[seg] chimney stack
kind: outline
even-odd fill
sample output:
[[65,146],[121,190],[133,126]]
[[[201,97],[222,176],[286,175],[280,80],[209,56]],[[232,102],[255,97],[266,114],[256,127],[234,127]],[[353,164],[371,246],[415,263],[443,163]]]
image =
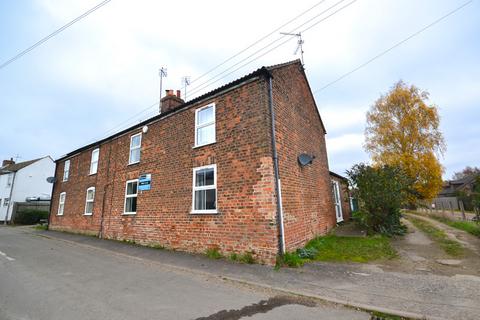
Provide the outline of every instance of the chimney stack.
[[13,158],[10,158],[10,160],[3,160],[2,163],[2,167],[6,167],[4,166],[15,164],[15,160],[14,162]]
[[183,99],[181,99],[181,91],[179,90],[176,91],[176,95],[173,90],[166,90],[166,95],[161,99],[160,104],[160,113],[164,113],[168,111],[172,110],[181,105],[185,103]]

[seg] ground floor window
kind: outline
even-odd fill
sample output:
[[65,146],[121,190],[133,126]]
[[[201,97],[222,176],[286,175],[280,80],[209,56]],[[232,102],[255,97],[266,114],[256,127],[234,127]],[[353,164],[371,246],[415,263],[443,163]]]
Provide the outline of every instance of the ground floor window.
[[193,169],[193,196],[192,213],[217,213],[217,201],[216,178],[216,165],[208,165],[210,166],[199,167]]
[[64,213],[64,206],[66,197],[66,193],[65,192],[61,192],[63,193],[60,193],[59,200],[58,212],[56,213],[59,215],[63,215]]
[[86,198],[85,211],[85,215],[92,215],[93,213],[93,209],[95,194],[95,187],[92,187],[87,189]]
[[138,179],[134,179],[136,180],[130,180],[126,182],[125,203],[124,210],[124,214],[136,214],[137,206],[138,183]]

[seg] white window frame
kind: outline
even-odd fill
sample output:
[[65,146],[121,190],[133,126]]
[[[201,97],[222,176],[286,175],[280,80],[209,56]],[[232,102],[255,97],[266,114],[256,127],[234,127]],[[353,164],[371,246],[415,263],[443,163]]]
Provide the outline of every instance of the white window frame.
[[4,198],[3,201],[3,205],[4,207],[8,207],[8,206],[10,202],[10,198]]
[[9,173],[7,176],[7,187],[11,186],[13,181],[13,173]]
[[[216,143],[216,108],[215,103],[212,103],[195,110],[195,139],[194,148]],[[214,127],[214,137],[213,141],[202,144],[198,144],[198,130],[205,127],[212,125],[213,123]],[[198,116],[199,112],[208,108],[213,108],[213,121],[200,125],[198,123]]]
[[[61,192],[59,196],[59,203],[57,211],[57,215],[59,216],[63,216],[64,214],[64,210],[66,198],[66,192]],[[63,202],[62,199],[62,195],[63,197]]]
[[[86,193],[86,197],[85,206],[84,215],[88,215],[88,216],[93,214],[93,206],[95,199],[95,187],[91,187],[87,189]],[[91,202],[92,204],[92,212],[87,212],[87,204]],[[88,197],[88,192],[93,190],[93,199],[89,200]]]
[[[140,133],[130,136],[130,140],[129,155],[129,161],[128,163],[129,165],[139,163],[141,158],[141,150],[142,138],[142,134],[140,131]],[[131,156],[132,152],[132,150],[137,150],[135,149],[139,149],[139,160],[135,162],[132,162]],[[132,149],[132,144],[133,138],[138,137],[136,136],[140,136],[140,142],[138,147],[133,147]]]
[[[217,168],[216,164],[212,164],[214,165],[210,165],[193,168],[192,197],[192,207],[191,214],[218,214],[218,204],[217,200],[218,200],[217,177]],[[216,207],[215,209],[197,210],[195,208],[195,191],[205,190],[209,190],[212,189],[216,189],[215,196],[215,201]],[[203,169],[209,169],[214,168],[214,184],[206,186],[196,186],[196,172]]]
[[[130,180],[126,181],[125,188],[125,193],[124,206],[124,210],[123,214],[126,215],[134,215],[136,214],[136,210],[135,212],[127,212],[126,210],[127,198],[136,197],[137,199],[137,207],[138,205],[138,179],[132,179],[134,180]],[[127,195],[128,188],[128,184],[133,182],[135,182],[137,183],[137,187],[136,194]]]
[[[98,170],[99,156],[99,148],[97,148],[93,150],[91,154],[90,172],[89,174],[92,175],[96,174]],[[95,153],[96,155],[96,162],[94,159]],[[95,170],[93,170],[94,166],[95,163]]]
[[66,160],[64,163],[63,178],[63,182],[64,182],[68,181],[69,177],[70,169],[70,160]]

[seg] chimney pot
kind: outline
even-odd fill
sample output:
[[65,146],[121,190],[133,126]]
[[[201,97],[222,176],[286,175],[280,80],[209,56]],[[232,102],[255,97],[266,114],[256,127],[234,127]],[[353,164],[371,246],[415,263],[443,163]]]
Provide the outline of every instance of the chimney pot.
[[2,163],[2,167],[9,165],[15,164],[15,161],[13,161],[13,158],[10,158],[10,160],[3,160]]
[[175,95],[174,90],[168,89],[170,90],[166,90],[166,96],[163,97],[160,102],[160,113],[164,113],[168,111],[172,110],[181,105],[184,104],[184,100],[180,98],[180,90],[177,90],[176,94]]

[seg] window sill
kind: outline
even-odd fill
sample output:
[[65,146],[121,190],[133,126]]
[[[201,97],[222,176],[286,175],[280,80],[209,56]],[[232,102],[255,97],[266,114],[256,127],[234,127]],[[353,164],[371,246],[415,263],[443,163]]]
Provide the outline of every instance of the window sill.
[[127,163],[129,164],[126,166],[130,166],[135,165],[140,163],[140,161],[136,161],[138,162]]
[[56,216],[63,216],[63,214],[56,214]]
[[84,213],[84,216],[91,216],[94,214],[92,213]]
[[214,142],[205,143],[207,144],[197,145],[193,146],[192,149],[194,149],[206,146],[211,145],[216,143],[216,141],[212,141]]
[[97,174],[97,172],[93,173],[90,173],[89,176],[92,176]]
[[136,215],[136,212],[126,212],[122,213],[122,215],[127,215],[125,216],[132,215]]
[[218,210],[210,210],[206,211],[202,210],[203,211],[191,211],[190,214],[193,215],[215,215],[219,214]]

